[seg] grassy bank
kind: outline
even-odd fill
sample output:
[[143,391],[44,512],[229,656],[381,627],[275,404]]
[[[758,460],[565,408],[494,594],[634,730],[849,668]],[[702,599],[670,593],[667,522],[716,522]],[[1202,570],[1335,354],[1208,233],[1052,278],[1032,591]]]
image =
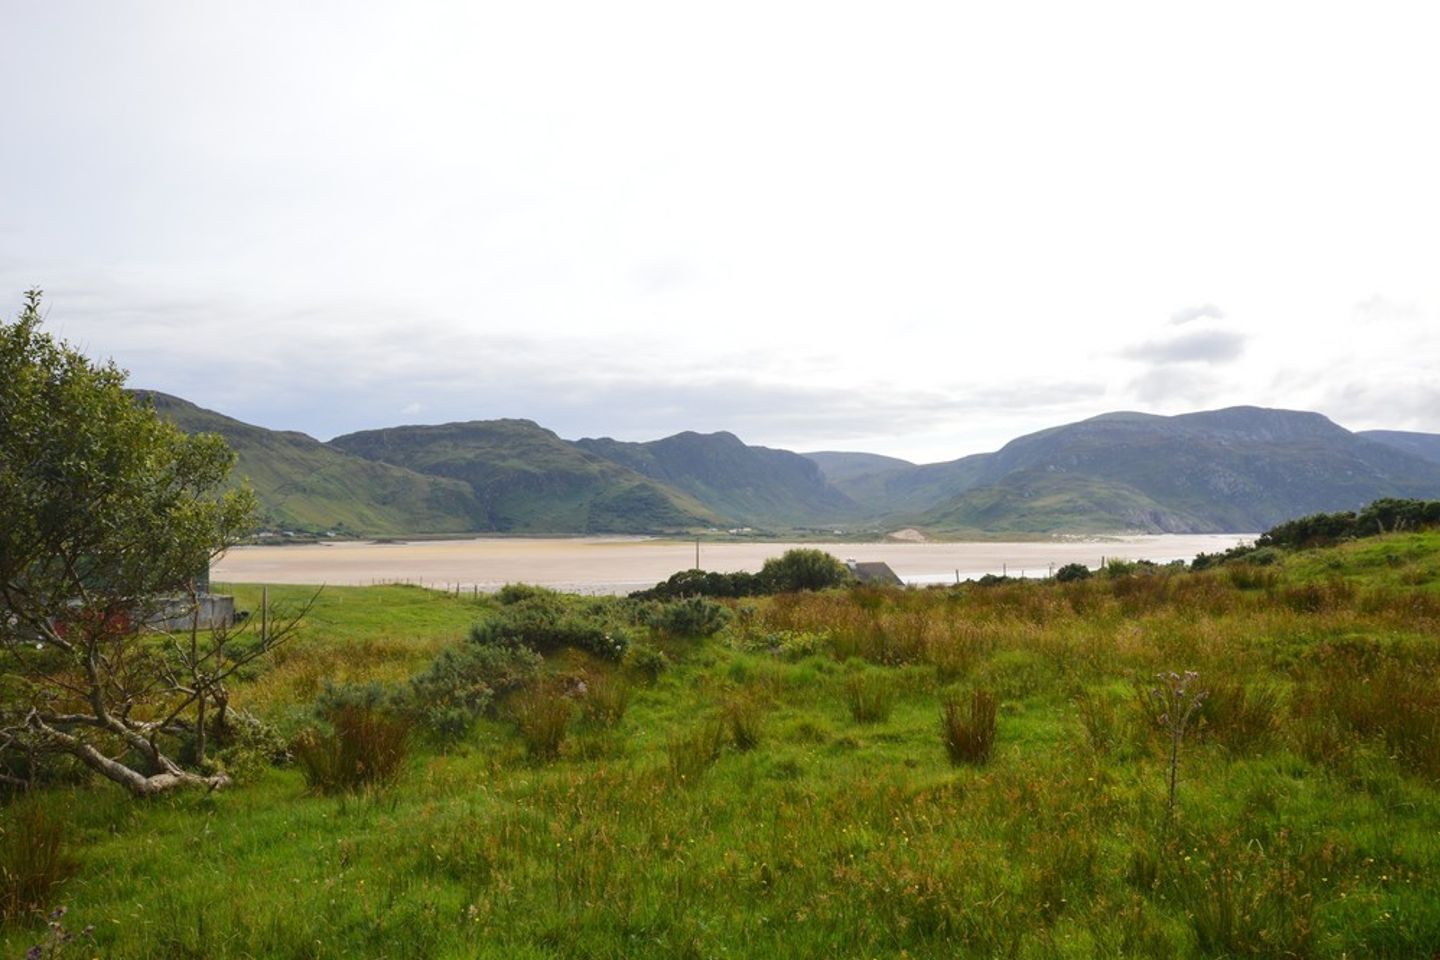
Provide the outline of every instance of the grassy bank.
[[[136,803],[108,786],[56,785],[2,813],[9,830],[29,805],[61,827],[76,868],[50,899],[67,906],[66,927],[95,925],[93,946],[73,945],[74,956],[139,957],[990,957],[1428,957],[1440,948],[1440,535],[1381,537],[1260,567],[916,591],[863,589],[744,602],[713,638],[647,637],[671,663],[655,676],[574,649],[547,653],[546,670],[575,706],[557,759],[539,759],[517,728],[521,690],[450,748],[417,737],[392,785],[330,796],[311,791],[297,767],[258,768],[236,789]],[[293,732],[327,680],[399,684],[499,609],[498,600],[457,598],[405,586],[326,590],[292,645],[236,693],[236,700]],[[1167,800],[1172,740],[1153,696],[1159,673],[1190,670],[1207,696],[1179,744],[1176,803]],[[986,761],[953,760],[941,735],[946,703],[964,720],[978,690],[997,702],[993,750]],[[19,956],[44,933],[36,918],[0,927],[0,955]],[[585,716],[585,702],[620,682],[630,691],[615,713]],[[302,588],[271,588],[271,597],[299,604]],[[239,589],[240,607],[255,607],[256,589]]]

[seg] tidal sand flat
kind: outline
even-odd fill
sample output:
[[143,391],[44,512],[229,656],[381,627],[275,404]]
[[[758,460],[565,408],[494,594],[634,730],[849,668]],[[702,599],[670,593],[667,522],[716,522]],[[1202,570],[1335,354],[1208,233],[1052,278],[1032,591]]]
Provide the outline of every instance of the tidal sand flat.
[[[249,546],[233,548],[213,565],[212,576],[218,582],[353,585],[401,582],[488,592],[510,582],[527,582],[580,593],[613,594],[644,588],[696,564],[695,541],[598,537],[550,539],[481,538],[458,540],[384,543],[347,542],[279,547]],[[953,582],[990,573],[1037,577],[1070,562],[1095,567],[1107,559],[1189,560],[1200,552],[1219,552],[1254,536],[1243,534],[1211,535],[1157,535],[1046,542],[847,543],[734,542],[700,543],[700,568],[723,572],[758,571],[765,561],[797,546],[820,547],[838,558],[886,562],[909,584]]]

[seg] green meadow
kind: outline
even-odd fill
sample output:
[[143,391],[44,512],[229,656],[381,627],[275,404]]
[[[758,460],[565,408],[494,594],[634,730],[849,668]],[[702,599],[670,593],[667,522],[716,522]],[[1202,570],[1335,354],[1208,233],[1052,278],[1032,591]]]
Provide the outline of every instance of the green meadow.
[[[1003,582],[921,590],[856,587],[677,607],[526,592],[474,599],[403,586],[325,589],[293,638],[234,689],[233,702],[263,721],[265,734],[216,748],[237,781],[233,788],[136,801],[114,786],[64,774],[0,809],[0,956],[19,957],[48,938],[44,913],[63,904],[66,931],[94,930],[53,948],[52,956],[178,958],[1176,957],[1417,958],[1440,954],[1440,533],[1391,535],[1286,555],[1265,566],[1227,563],[1199,572],[1121,568],[1083,580]],[[534,608],[551,634],[537,671],[515,656],[485,676],[486,691],[412,682],[448,654],[520,626],[518,610]],[[277,606],[299,608],[304,588],[269,587]],[[259,587],[234,587],[241,609],[258,609]]]

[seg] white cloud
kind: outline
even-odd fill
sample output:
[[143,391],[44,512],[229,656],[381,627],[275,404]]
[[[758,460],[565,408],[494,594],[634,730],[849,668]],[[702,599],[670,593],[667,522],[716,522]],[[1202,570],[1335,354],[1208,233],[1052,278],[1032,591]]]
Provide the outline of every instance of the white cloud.
[[[134,370],[135,380],[256,421],[320,433],[384,425],[414,402],[426,417],[526,415],[566,432],[673,431],[709,424],[792,447],[827,438],[919,459],[983,450],[1021,431],[1141,403],[1323,404],[1342,423],[1354,398],[1398,393],[1433,376],[1440,253],[1440,133],[1424,122],[1440,69],[1429,48],[1440,14],[1422,5],[1307,15],[1303,45],[1288,11],[1222,3],[1199,14],[1159,7],[911,3],[884,12],[797,2],[731,4],[720,11],[659,2],[357,5],[348,2],[142,5],[56,0],[8,10],[0,102],[17,147],[0,152],[0,190],[0,300],[35,284],[50,289],[53,327]],[[1191,369],[1189,379],[1138,372],[1136,363]],[[1367,393],[1326,394],[1324,383],[1359,383]],[[1079,383],[1086,389],[1055,401],[1052,386]]]

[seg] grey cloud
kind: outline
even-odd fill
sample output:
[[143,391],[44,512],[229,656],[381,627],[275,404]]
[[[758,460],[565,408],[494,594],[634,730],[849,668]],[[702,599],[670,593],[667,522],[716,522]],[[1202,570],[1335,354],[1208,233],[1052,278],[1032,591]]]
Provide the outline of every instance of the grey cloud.
[[1171,316],[1171,324],[1176,325],[1182,325],[1199,320],[1223,320],[1225,316],[1224,312],[1217,306],[1211,303],[1206,303],[1201,305],[1191,306],[1175,311]]
[[1190,333],[1164,340],[1152,341],[1132,347],[1122,352],[1125,358],[1158,363],[1193,363],[1222,364],[1236,359],[1243,353],[1246,338],[1243,334],[1220,330],[1209,330]]
[[[891,446],[909,436],[956,436],[956,455],[969,450],[976,424],[1018,419],[1047,425],[1094,414],[1106,387],[1085,380],[914,388],[897,381],[796,385],[760,372],[773,367],[773,358],[754,348],[676,357],[664,342],[486,334],[442,322],[401,305],[363,304],[280,308],[183,298],[158,299],[57,290],[51,301],[72,339],[90,341],[96,355],[115,348],[133,386],[162,390],[241,420],[274,429],[299,430],[319,438],[396,424],[510,417],[529,418],[565,437],[609,435],[628,440],[650,440],[684,430],[731,431],[749,442],[800,450],[847,440]],[[825,368],[822,356],[804,357],[812,374]]]

